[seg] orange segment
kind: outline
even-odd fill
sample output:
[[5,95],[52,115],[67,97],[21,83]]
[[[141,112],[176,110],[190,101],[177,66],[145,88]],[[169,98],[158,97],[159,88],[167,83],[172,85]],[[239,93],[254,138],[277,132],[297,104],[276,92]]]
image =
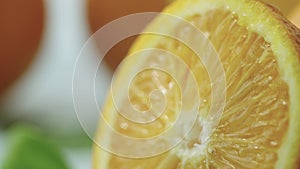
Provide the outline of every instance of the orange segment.
[[[191,71],[193,76],[187,75],[186,70],[177,65],[173,60],[167,60],[166,55],[158,55],[154,52],[149,54],[146,60],[141,53],[139,58],[125,63],[120,69],[114,84],[120,105],[121,112],[117,112],[111,94],[108,98],[104,111],[104,117],[100,122],[100,128],[97,134],[96,143],[105,140],[110,148],[118,152],[107,152],[99,146],[95,146],[94,157],[94,169],[176,169],[221,168],[297,168],[297,159],[300,155],[300,125],[297,120],[300,116],[299,112],[300,94],[300,52],[298,30],[271,8],[258,1],[246,0],[178,0],[166,9],[165,13],[181,17],[199,29],[210,40],[218,54],[225,73],[226,83],[226,96],[225,107],[218,125],[213,129],[207,115],[213,103],[213,91],[214,81],[207,67],[192,48],[182,41],[197,42],[198,34],[179,22],[170,21],[161,15],[144,31],[149,34],[141,35],[131,49],[128,58],[132,57],[140,51],[152,48],[171,52],[183,61]],[[170,135],[181,137],[182,141],[171,149],[152,157],[142,158],[134,158],[119,156],[119,152],[125,152],[129,154],[134,151],[142,153],[154,151],[157,147],[166,148],[176,137],[164,138],[160,140],[150,141],[145,145],[119,138],[118,134],[134,138],[152,138],[172,129],[178,120],[182,120],[181,128],[177,128]],[[155,120],[149,123],[141,124],[126,118],[123,114],[132,112],[128,106],[132,106],[142,112],[151,109],[155,115],[155,108],[161,107],[164,102],[166,106],[161,115]],[[136,67],[149,64],[155,65],[162,64],[178,73],[179,79],[185,82],[182,86],[168,74],[160,70],[148,69],[137,74],[131,81],[128,91],[123,87],[124,79],[129,78]],[[193,102],[195,95],[199,95],[198,115],[191,131],[186,131],[184,126],[191,122],[181,118],[191,115],[187,113],[194,106],[188,106],[183,110],[180,100],[185,98],[185,94],[190,97],[190,102]],[[158,88],[162,93],[161,97],[148,98],[149,93]],[[170,32],[181,39],[174,38],[153,33],[154,32]],[[191,90],[193,77],[197,85],[197,91]],[[127,91],[131,105],[125,103]],[[104,124],[109,124],[115,131],[108,130]],[[204,44],[198,44],[199,48],[205,48]],[[187,132],[187,136],[179,134]]]

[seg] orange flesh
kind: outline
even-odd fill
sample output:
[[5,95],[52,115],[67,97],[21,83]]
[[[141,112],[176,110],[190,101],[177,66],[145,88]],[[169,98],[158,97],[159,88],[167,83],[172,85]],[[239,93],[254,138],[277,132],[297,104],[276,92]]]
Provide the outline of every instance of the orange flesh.
[[[271,50],[271,45],[258,35],[250,32],[244,27],[239,26],[237,16],[225,9],[218,9],[207,13],[203,16],[197,15],[186,18],[203,32],[207,33],[209,38],[219,54],[226,74],[227,98],[221,121],[205,147],[196,157],[178,153],[173,161],[162,168],[178,169],[185,168],[190,169],[197,168],[274,168],[277,158],[277,151],[280,146],[289,122],[288,110],[289,106],[288,86],[281,80],[276,60]],[[146,125],[136,124],[119,115],[117,117],[115,128],[119,132],[132,137],[143,138],[154,136],[166,130],[176,119],[178,110],[180,106],[176,104],[181,98],[178,87],[173,79],[163,72],[155,70],[149,70],[140,74],[132,81],[129,94],[131,103],[139,110],[148,110],[151,102],[146,98],[151,90],[159,88],[166,90],[167,106],[166,112],[158,120]],[[202,100],[199,112],[210,109],[211,93],[210,81],[204,67],[199,59],[190,49],[173,39],[165,37],[159,37],[162,39],[156,48],[168,50],[181,57],[189,66],[195,75],[199,88],[199,94]],[[159,156],[145,159],[130,159],[111,155],[108,165],[110,169],[149,169],[158,168],[172,152],[167,152]],[[186,141],[175,148],[184,152],[201,151],[195,146],[201,144],[201,140],[197,140],[203,126],[197,124]],[[185,38],[193,38],[193,32],[189,32],[179,26],[175,31]],[[119,141],[112,138],[112,146],[122,146]],[[160,60],[154,56],[152,60],[147,61],[155,63]],[[179,71],[184,77],[184,69]],[[169,66],[173,65],[165,61]]]

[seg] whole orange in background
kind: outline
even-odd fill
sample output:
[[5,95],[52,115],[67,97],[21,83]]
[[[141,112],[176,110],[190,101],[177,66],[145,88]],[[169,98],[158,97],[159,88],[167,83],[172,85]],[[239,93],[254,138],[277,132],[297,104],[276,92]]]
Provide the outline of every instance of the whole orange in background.
[[[92,33],[96,32],[100,28],[106,24],[114,20],[126,15],[143,12],[158,12],[162,10],[167,4],[167,0],[88,0],[88,18],[90,26]],[[112,69],[116,68],[126,54],[129,47],[135,38],[136,37],[131,37],[121,42],[112,48],[104,58],[104,59]]]
[[0,72],[0,94],[2,94],[26,69],[35,56],[37,49],[39,45],[42,33],[44,22],[44,8],[42,0],[0,0],[0,57],[1,61]]

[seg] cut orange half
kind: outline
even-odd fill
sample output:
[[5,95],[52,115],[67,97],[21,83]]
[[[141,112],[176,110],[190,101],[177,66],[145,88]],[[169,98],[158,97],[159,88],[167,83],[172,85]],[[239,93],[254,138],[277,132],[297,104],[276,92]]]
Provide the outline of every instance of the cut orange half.
[[[167,169],[250,168],[272,168],[285,169],[298,167],[300,152],[300,31],[288,21],[274,8],[260,1],[250,0],[177,0],[164,10],[164,15],[158,16],[147,28],[144,34],[138,38],[132,47],[126,60],[121,66],[115,76],[110,94],[104,107],[99,129],[96,135],[93,160],[93,169]],[[224,91],[218,89],[224,84]]]

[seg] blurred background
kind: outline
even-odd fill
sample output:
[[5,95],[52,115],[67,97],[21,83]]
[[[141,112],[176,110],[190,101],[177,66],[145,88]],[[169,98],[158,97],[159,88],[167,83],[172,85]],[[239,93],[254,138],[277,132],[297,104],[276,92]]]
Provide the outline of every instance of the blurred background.
[[[153,0],[149,1],[133,0],[25,0],[0,0],[0,120],[0,169],[18,169],[21,165],[31,169],[68,169],[86,169],[91,168],[92,142],[80,125],[74,107],[72,95],[72,79],[76,61],[81,49],[90,36],[101,27],[113,20],[126,15],[139,12],[161,11],[171,0]],[[105,64],[101,66],[101,71],[97,77],[97,101],[101,104],[104,100],[109,82],[114,70],[125,55],[135,36],[118,43],[104,58]],[[275,0],[267,0],[282,10],[285,15],[290,18],[293,23],[300,25],[300,3],[296,0],[281,1]],[[97,125],[97,120],[87,113],[84,119],[89,122],[89,126],[94,129]],[[91,55],[101,56],[101,45],[95,42],[95,47],[90,49]],[[92,76],[88,74],[89,62],[85,64],[87,72],[81,75],[88,80]],[[83,90],[81,97],[86,97]],[[85,85],[84,79],[81,85]]]

